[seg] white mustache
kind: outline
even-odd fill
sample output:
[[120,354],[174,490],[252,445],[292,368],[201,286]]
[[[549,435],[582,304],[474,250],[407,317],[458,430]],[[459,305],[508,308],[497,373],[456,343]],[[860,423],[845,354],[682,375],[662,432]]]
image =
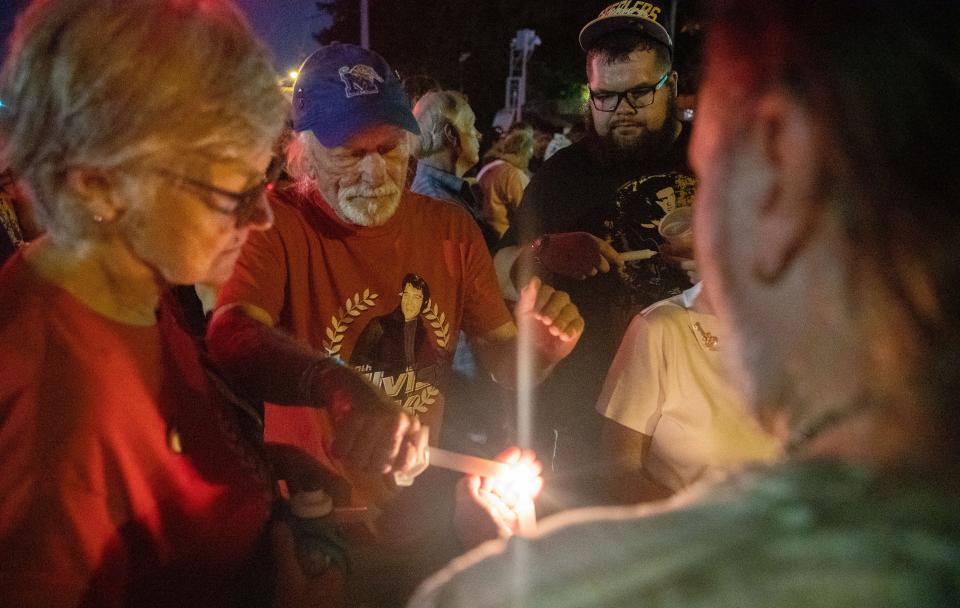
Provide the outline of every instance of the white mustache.
[[339,193],[341,199],[348,199],[360,197],[363,198],[378,198],[395,195],[399,192],[398,188],[393,184],[385,184],[378,187],[373,187],[362,184],[355,185],[342,188]]

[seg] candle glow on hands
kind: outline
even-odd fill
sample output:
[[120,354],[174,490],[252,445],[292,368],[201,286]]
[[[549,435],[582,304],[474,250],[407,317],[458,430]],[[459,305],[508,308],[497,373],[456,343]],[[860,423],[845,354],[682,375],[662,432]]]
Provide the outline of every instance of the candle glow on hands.
[[509,460],[504,461],[509,465],[502,473],[484,480],[483,487],[487,490],[496,494],[512,509],[526,501],[531,501],[538,496],[543,486],[543,480],[541,476],[542,466],[531,451],[524,453],[513,447],[509,452]]
[[480,494],[486,494],[489,507],[496,512],[511,534],[516,533],[527,536],[534,534],[537,527],[534,500],[543,488],[542,467],[533,451],[512,447],[497,455],[497,460],[504,463],[506,467],[497,474],[482,481]]
[[506,450],[497,456],[496,461],[486,461],[499,466],[487,475],[469,474],[465,479],[466,485],[476,504],[482,506],[490,520],[495,523],[501,537],[507,537],[517,533],[527,536],[533,535],[536,531],[536,517],[534,500],[543,487],[543,480],[541,476],[542,466],[532,451],[514,447]]
[[[495,525],[501,536],[508,536],[516,532],[527,535],[533,534],[536,529],[535,499],[543,487],[542,466],[532,451],[513,447],[502,452],[493,460],[452,452],[432,446],[426,453],[426,460],[430,465],[461,472],[467,475],[458,486],[458,493],[464,489],[464,504],[478,506]],[[468,547],[493,537],[475,534],[477,510],[467,505],[463,510],[462,525],[458,524],[464,530],[463,534],[474,539],[464,542]],[[410,485],[412,478],[406,484],[397,479],[398,485]]]

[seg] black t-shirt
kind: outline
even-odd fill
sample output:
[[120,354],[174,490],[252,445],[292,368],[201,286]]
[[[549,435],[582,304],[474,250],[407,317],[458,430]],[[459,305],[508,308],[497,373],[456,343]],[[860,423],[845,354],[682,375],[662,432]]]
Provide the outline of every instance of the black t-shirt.
[[[627,166],[608,157],[595,137],[589,137],[559,151],[540,168],[527,187],[517,215],[500,246],[524,244],[543,234],[586,231],[609,242],[619,251],[648,249],[656,251],[663,239],[657,230],[660,219],[671,209],[692,204],[696,182],[687,162],[689,126],[685,125],[678,139],[661,156]],[[599,463],[591,455],[595,453],[601,419],[594,406],[610,363],[631,318],[652,303],[678,294],[691,285],[685,273],[664,263],[658,255],[647,260],[628,262],[622,271],[614,271],[581,281],[552,277],[547,279],[553,286],[568,292],[586,320],[586,331],[571,356],[561,362],[541,388],[536,432],[547,439],[540,441],[539,449],[553,451],[553,430],[558,430],[557,458],[562,470],[570,472]]]
[[[609,241],[618,251],[649,249],[655,251],[663,241],[657,230],[660,219],[671,209],[691,205],[695,190],[695,180],[687,162],[686,152],[689,141],[689,128],[684,128],[672,146],[661,156],[635,164],[626,165],[608,159],[595,137],[589,137],[557,152],[534,176],[526,190],[515,220],[499,247],[526,243],[543,234],[584,231]],[[690,285],[685,275],[666,265],[658,255],[647,260],[627,263],[625,270],[601,290],[606,294],[617,294],[617,306],[646,305],[677,294]],[[596,295],[598,287],[593,279],[571,285],[573,290]]]

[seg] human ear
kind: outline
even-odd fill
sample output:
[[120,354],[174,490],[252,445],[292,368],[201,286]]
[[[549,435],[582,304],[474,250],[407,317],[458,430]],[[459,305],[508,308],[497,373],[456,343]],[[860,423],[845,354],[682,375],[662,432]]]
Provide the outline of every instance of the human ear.
[[455,147],[459,142],[459,134],[457,130],[454,125],[448,122],[444,126],[444,137],[448,144],[451,148]]
[[752,269],[755,276],[766,282],[775,282],[794,260],[811,235],[820,216],[823,157],[819,152],[821,143],[814,120],[805,107],[784,91],[775,90],[765,94],[758,102],[751,133],[769,177],[769,184],[758,208],[755,256]]
[[103,169],[84,167],[76,167],[68,170],[66,178],[67,185],[72,191],[79,204],[85,207],[90,217],[99,223],[104,222],[109,223],[116,220],[124,211],[124,207],[116,195],[116,178]]

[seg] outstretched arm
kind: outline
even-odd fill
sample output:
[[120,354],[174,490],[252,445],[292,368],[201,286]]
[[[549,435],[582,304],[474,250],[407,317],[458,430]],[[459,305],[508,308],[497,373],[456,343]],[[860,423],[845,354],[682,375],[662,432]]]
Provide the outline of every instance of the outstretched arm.
[[392,471],[406,471],[417,465],[416,436],[420,431],[419,423],[400,411],[379,391],[353,370],[308,348],[272,326],[272,320],[262,309],[246,304],[227,305],[217,311],[211,321],[207,336],[209,356],[236,388],[250,398],[280,404],[305,405],[329,409],[336,429],[332,452],[353,469],[373,473],[388,473]]

